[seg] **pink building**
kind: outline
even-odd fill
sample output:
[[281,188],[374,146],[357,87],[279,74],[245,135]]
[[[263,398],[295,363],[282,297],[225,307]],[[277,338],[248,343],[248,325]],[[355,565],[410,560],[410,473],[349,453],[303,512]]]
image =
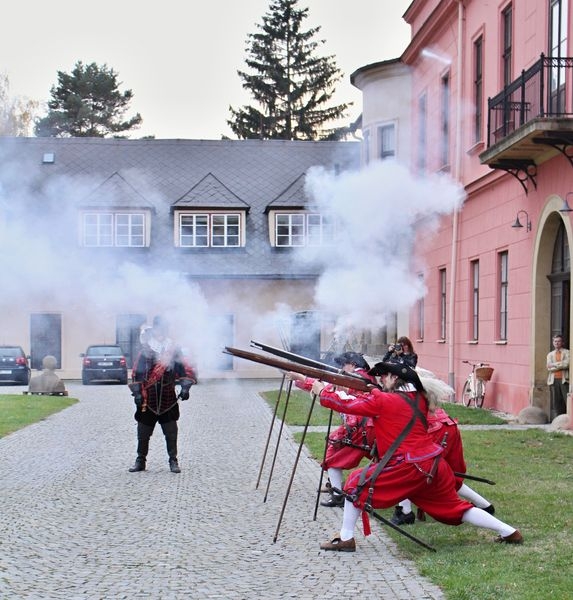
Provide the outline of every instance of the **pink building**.
[[[403,77],[409,79],[409,124],[410,141],[407,158],[414,172],[447,172],[464,186],[467,197],[461,210],[442,220],[439,234],[427,239],[421,230],[417,246],[418,261],[413,266],[426,283],[428,293],[410,313],[408,334],[415,341],[421,364],[452,383],[460,396],[469,367],[464,361],[487,362],[496,368],[483,405],[515,413],[532,404],[549,413],[546,360],[554,333],[563,333],[568,348],[571,336],[570,265],[571,213],[564,210],[569,192],[573,194],[573,70],[572,25],[568,0],[539,0],[487,3],[474,0],[413,0],[403,17],[411,26],[411,41],[399,61],[406,69]],[[365,108],[385,104],[379,97],[377,105],[368,95],[382,89],[371,81],[397,75],[397,67],[389,61],[361,68],[352,75],[352,82],[363,91]],[[384,158],[375,151],[380,148],[378,116],[365,111],[363,127],[368,159]],[[391,120],[387,108],[382,120]]]

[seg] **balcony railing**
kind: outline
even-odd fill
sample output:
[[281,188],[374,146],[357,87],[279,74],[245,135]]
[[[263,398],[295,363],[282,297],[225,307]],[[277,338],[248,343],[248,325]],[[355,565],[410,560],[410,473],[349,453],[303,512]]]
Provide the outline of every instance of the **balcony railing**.
[[495,144],[529,121],[539,117],[558,118],[573,117],[573,112],[570,98],[566,98],[566,84],[572,82],[573,57],[557,58],[547,57],[542,54],[539,60],[527,70],[523,70],[520,77],[512,82],[494,97],[488,99],[488,147]]

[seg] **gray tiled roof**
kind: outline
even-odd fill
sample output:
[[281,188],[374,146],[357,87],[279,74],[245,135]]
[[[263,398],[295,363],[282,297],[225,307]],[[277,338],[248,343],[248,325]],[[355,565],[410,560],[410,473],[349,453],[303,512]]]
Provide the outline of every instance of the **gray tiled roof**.
[[296,179],[266,207],[266,212],[271,209],[285,208],[298,209],[306,207],[309,200],[306,196],[304,188],[306,175],[304,172]]
[[250,206],[239,198],[216,178],[212,173],[209,173],[182,197],[171,205],[175,208],[228,208],[248,210]]
[[[309,201],[304,195],[304,175],[312,166],[322,166],[332,171],[359,167],[359,144],[355,142],[314,142],[267,140],[124,140],[92,138],[0,138],[0,201],[25,205],[31,210],[65,212],[69,217],[70,243],[77,247],[77,210],[93,203],[99,194],[98,205],[149,207],[153,209],[151,247],[146,249],[145,260],[162,264],[167,260],[174,260],[182,271],[197,277],[306,277],[315,275],[310,265],[302,266],[293,260],[290,249],[270,247],[266,210],[270,207],[293,207]],[[223,207],[249,209],[246,222],[246,248],[175,248],[173,242],[173,207]],[[140,261],[143,253],[134,249],[122,249],[122,259]],[[54,163],[42,164],[42,158],[47,152],[55,155]],[[79,252],[97,254],[100,250],[80,248]]]
[[83,207],[96,207],[113,205],[118,207],[139,208],[147,208],[151,206],[149,202],[129,183],[116,171],[86,197],[80,201],[79,205]]

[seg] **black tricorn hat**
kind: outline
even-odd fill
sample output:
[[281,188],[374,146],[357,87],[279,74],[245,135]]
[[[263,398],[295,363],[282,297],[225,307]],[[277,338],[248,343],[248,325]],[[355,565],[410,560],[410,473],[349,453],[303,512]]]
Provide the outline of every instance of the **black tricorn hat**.
[[406,364],[397,362],[378,362],[367,373],[374,376],[379,376],[385,374],[390,373],[395,375],[405,382],[413,384],[416,389],[420,391],[424,390],[423,385],[416,371]]
[[353,364],[357,367],[362,369],[369,370],[370,366],[369,365],[362,355],[356,352],[346,352],[339,355],[335,356],[333,360],[335,364],[339,366],[343,366],[346,364]]

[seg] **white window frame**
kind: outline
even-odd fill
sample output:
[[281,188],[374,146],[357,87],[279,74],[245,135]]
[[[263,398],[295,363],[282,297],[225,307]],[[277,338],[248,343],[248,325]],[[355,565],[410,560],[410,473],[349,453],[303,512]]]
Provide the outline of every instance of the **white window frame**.
[[145,215],[142,213],[127,213],[124,212],[115,214],[115,245],[118,247],[144,247],[145,243]]
[[336,229],[334,221],[331,216],[315,212],[301,211],[272,211],[271,216],[271,242],[274,247],[284,248],[303,247],[315,247],[333,245],[335,241]]
[[227,212],[209,211],[186,212],[180,211],[176,223],[175,237],[177,246],[183,248],[235,248],[244,246],[244,214],[238,211]]
[[85,247],[144,247],[149,244],[146,222],[146,212],[124,211],[86,211],[82,213],[81,244]]
[[[397,131],[396,122],[386,122],[388,123],[383,123],[377,126],[377,155],[380,160],[396,157],[397,138],[396,133]],[[388,137],[385,136],[385,132],[389,132]],[[385,143],[389,139],[391,143]]]

